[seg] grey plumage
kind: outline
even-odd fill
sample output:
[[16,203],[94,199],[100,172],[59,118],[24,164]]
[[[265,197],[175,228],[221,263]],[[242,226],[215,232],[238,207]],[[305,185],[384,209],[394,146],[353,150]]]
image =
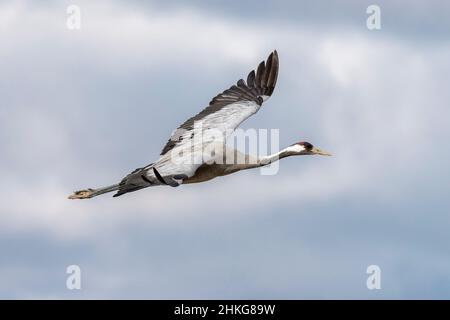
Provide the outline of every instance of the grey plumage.
[[[276,85],[279,66],[278,56],[276,50],[269,55],[267,60],[260,63],[255,71],[249,73],[246,81],[239,79],[237,83],[213,98],[205,109],[179,126],[164,147],[158,160],[146,166],[135,170],[122,179],[120,183],[102,188],[80,190],[68,197],[72,199],[82,199],[94,197],[101,194],[113,191],[117,191],[114,197],[155,185],[167,185],[175,187],[185,183],[196,183],[206,181],[216,177],[230,174],[238,171],[267,165],[281,158],[293,155],[315,154],[330,155],[306,142],[300,142],[272,155],[261,157],[253,157],[249,155],[244,155],[233,149],[227,149],[226,154],[234,154],[236,160],[238,155],[245,160],[244,163],[210,163],[209,160],[216,160],[217,155],[205,160],[203,149],[216,143],[210,131],[216,130],[224,134],[225,139],[246,119],[258,111],[263,103],[271,96]],[[192,162],[175,162],[173,153],[182,152],[181,160],[197,159]],[[193,141],[196,133],[202,134],[201,142],[193,145],[189,143]],[[201,121],[205,126],[199,129],[194,127],[195,121]],[[220,147],[227,147],[221,140]],[[172,149],[175,152],[169,153]]]
[[161,151],[161,155],[165,154],[175,147],[182,139],[181,132],[192,129],[195,121],[199,121],[208,115],[216,112],[226,106],[241,101],[253,101],[262,106],[263,100],[262,96],[271,96],[275,87],[278,75],[279,63],[277,51],[276,50],[269,55],[266,62],[262,61],[258,66],[256,75],[254,69],[249,73],[247,79],[247,83],[242,79],[238,80],[236,84],[214,97],[206,108],[196,115],[187,120],[181,125],[177,129]]

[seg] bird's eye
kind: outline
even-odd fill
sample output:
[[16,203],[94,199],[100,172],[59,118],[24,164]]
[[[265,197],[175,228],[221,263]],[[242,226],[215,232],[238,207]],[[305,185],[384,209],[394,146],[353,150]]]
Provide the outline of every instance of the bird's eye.
[[313,149],[313,145],[311,143],[307,142],[303,142],[303,145],[306,150],[308,150],[308,151]]

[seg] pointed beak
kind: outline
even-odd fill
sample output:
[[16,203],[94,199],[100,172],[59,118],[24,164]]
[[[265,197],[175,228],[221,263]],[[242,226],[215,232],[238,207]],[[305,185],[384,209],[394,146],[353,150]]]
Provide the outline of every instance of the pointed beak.
[[316,148],[314,147],[311,151],[311,153],[324,156],[332,156],[332,154],[322,150],[318,148]]

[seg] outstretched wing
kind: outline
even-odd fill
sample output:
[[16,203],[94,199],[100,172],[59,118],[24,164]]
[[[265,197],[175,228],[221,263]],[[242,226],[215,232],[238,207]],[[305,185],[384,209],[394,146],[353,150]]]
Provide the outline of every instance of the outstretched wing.
[[276,83],[278,74],[279,64],[278,56],[276,50],[269,55],[266,62],[262,61],[259,65],[256,71],[252,70],[248,75],[246,82],[242,79],[228,89],[214,97],[210,102],[209,106],[193,117],[184,122],[172,135],[160,154],[164,155],[176,147],[189,142],[193,137],[195,123],[200,122],[203,129],[210,129],[219,130],[224,133],[234,130],[246,119],[258,111],[262,104],[270,97],[274,90]]
[[[193,176],[198,168],[206,161],[203,152],[206,146],[215,142],[215,137],[218,131],[222,133],[224,139],[246,119],[258,111],[261,106],[273,93],[277,80],[279,65],[277,52],[273,51],[269,56],[266,62],[262,61],[255,72],[254,70],[249,73],[246,82],[242,79],[228,89],[214,97],[206,108],[196,115],[186,121],[174,132],[162,151],[160,159],[154,163],[142,168],[137,169],[124,178],[119,185],[119,189],[115,196],[134,191],[150,186],[161,184],[177,185],[177,180]],[[172,152],[184,154],[175,161]],[[201,134],[201,142],[195,140],[197,136]]]

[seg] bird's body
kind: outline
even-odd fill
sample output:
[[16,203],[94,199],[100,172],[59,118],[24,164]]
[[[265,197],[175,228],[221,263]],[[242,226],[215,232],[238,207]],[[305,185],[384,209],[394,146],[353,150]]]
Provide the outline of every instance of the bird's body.
[[313,154],[330,155],[305,142],[300,142],[292,145],[275,154],[263,157],[259,157],[243,154],[226,146],[226,140],[241,123],[260,109],[262,105],[272,94],[276,84],[279,65],[277,52],[273,51],[266,62],[261,62],[256,71],[250,71],[246,82],[241,79],[234,85],[212,99],[208,107],[195,116],[184,122],[172,135],[162,151],[159,159],[151,164],[135,170],[122,179],[120,183],[102,188],[80,190],[68,197],[72,199],[80,199],[91,198],[108,192],[117,191],[115,197],[126,193],[135,191],[152,186],[167,185],[175,187],[184,184],[197,183],[207,181],[219,176],[224,176],[242,170],[264,166],[286,156]]

